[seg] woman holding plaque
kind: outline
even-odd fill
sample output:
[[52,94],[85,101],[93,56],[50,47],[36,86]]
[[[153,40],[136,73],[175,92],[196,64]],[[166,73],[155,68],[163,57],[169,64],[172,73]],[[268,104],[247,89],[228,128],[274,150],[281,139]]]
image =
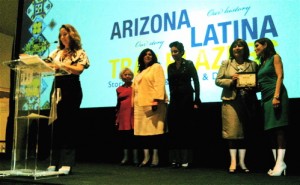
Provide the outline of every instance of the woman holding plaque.
[[260,86],[261,94],[261,101],[264,112],[264,129],[269,135],[271,139],[271,145],[273,154],[275,161],[275,166],[267,173],[271,176],[280,176],[283,172],[284,176],[286,171],[287,166],[284,160],[286,149],[287,142],[286,137],[287,127],[289,123],[288,120],[288,94],[283,82],[284,73],[283,68],[283,64],[280,55],[278,55],[271,40],[267,38],[262,38],[255,41],[255,50],[256,54],[260,61],[260,65],[258,73],[258,82]]
[[[221,96],[222,102],[222,135],[223,139],[227,140],[229,149],[230,159],[229,173],[235,173],[239,165],[241,172],[248,173],[250,172],[245,163],[246,147],[247,149],[246,138],[248,135],[247,124],[253,120],[257,100],[255,88],[255,74],[257,70],[257,64],[253,61],[249,60],[249,48],[246,42],[241,39],[236,39],[231,45],[229,51],[229,59],[223,61],[219,69],[215,83],[219,87],[223,88]],[[242,74],[251,74],[252,72],[254,76],[254,81],[251,83],[242,81]],[[237,155],[239,160],[237,164]]]

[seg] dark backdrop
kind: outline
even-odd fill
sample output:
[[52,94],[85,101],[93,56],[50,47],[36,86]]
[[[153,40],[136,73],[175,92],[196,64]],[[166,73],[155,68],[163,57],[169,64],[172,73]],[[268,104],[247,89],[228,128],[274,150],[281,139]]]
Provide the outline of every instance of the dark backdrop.
[[[114,127],[115,111],[114,107],[109,108],[101,108],[81,109],[81,125],[78,134],[78,147],[77,160],[82,161],[101,162],[118,163],[121,159],[122,155],[116,131]],[[192,133],[193,137],[194,162],[194,166],[205,167],[214,167],[227,168],[229,164],[229,157],[226,143],[221,137],[221,103],[203,103],[199,111],[195,112],[194,128]],[[262,115],[258,113],[257,120],[251,124],[251,134],[249,140],[249,148],[246,158],[249,169],[266,170],[273,166],[273,159],[271,151],[268,147],[267,139],[263,130],[263,124]],[[290,126],[288,136],[288,146],[286,154],[286,161],[289,168],[289,172],[293,171],[297,172],[300,164],[299,159],[300,154],[299,149],[300,134],[299,133],[300,128],[299,123],[299,113],[300,99],[290,99]],[[161,162],[162,165],[167,164],[168,155],[167,142],[162,140],[164,146],[160,152]],[[257,112],[261,113],[260,108]]]
[[[114,127],[115,111],[114,106],[109,108],[97,108],[81,109],[80,114],[80,128],[77,135],[78,142],[77,149],[77,162],[114,163],[119,163],[122,157],[122,151],[120,147],[117,133]],[[227,169],[229,165],[229,155],[226,143],[221,136],[221,103],[203,103],[200,109],[195,113],[194,128],[191,134],[193,137],[194,167],[223,168]],[[249,148],[247,152],[246,159],[247,164],[250,169],[260,171],[265,171],[273,166],[273,157],[271,151],[268,147],[267,139],[263,130],[263,126],[262,115],[258,113],[257,120],[251,124],[251,134],[249,140]],[[299,132],[300,128],[299,123],[299,113],[300,99],[290,99],[290,123],[288,135],[288,146],[286,154],[286,161],[289,169],[289,173],[300,173],[298,169],[300,162],[299,158],[300,154],[299,147],[300,136]],[[41,120],[39,124],[41,132],[39,141],[40,143],[39,153],[41,158],[48,158],[50,144],[44,141],[49,141],[50,133],[49,125]],[[8,119],[7,134],[7,150],[6,157],[10,159],[11,151],[12,134],[13,124],[13,119]],[[161,165],[167,165],[168,161],[168,146],[166,141],[167,133],[165,137],[162,141],[163,148],[159,151]],[[258,112],[261,113],[261,111],[258,107]],[[142,159],[142,150],[140,157]]]
[[[104,108],[82,109],[81,118],[81,128],[78,136],[80,139],[78,145],[78,160],[81,161],[108,162],[119,163],[122,153],[120,148],[118,138],[114,126],[114,122],[115,116],[114,107],[110,108]],[[203,103],[199,111],[195,112],[194,128],[192,133],[193,137],[194,163],[195,166],[228,168],[229,162],[229,158],[227,146],[221,136],[221,103]],[[271,151],[268,147],[267,138],[263,130],[263,122],[260,108],[258,111],[257,120],[251,124],[251,134],[249,140],[249,147],[247,155],[247,163],[250,169],[265,170],[273,166],[273,159]],[[286,161],[289,168],[289,172],[297,170],[300,164],[299,155],[300,157],[299,146],[300,136],[299,132],[300,128],[299,114],[300,99],[290,99],[290,126],[288,136],[288,146],[286,154]],[[164,146],[160,153],[161,163],[166,165],[168,156],[167,151],[167,142],[162,141]]]

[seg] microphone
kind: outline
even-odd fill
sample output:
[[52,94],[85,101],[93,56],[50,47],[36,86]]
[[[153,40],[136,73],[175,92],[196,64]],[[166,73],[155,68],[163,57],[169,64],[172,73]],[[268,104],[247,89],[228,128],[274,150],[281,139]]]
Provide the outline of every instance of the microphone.
[[33,42],[34,46],[35,45],[37,44],[41,46],[42,45],[46,45],[57,44],[58,42],[59,41],[47,42],[46,40],[42,41],[38,39],[35,39]]

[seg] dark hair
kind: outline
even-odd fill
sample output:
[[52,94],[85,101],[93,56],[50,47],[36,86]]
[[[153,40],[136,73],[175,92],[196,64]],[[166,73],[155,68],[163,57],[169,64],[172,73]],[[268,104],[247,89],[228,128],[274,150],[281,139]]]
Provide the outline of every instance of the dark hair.
[[146,54],[149,50],[151,52],[152,56],[152,61],[149,61],[151,62],[147,65],[150,66],[154,64],[154,63],[158,63],[157,57],[153,50],[152,50],[148,48],[147,48],[143,50],[142,51],[139,56],[138,59],[138,72],[139,72],[143,71],[146,67],[144,61],[144,56],[146,56]]
[[[77,31],[72,25],[68,24],[63,24],[60,28],[59,30],[63,29],[63,28],[68,32],[69,36],[70,42],[69,46],[72,51],[82,49],[81,39],[79,33]],[[60,40],[60,35],[61,37],[60,32],[58,36],[59,42],[59,49],[64,49],[65,47],[61,41]]]
[[248,45],[245,40],[241,39],[236,39],[231,45],[229,51],[229,57],[230,59],[234,59],[233,48],[237,45],[242,45],[243,47],[244,52],[243,59],[245,60],[249,60],[250,53]]
[[257,43],[259,43],[263,45],[267,44],[266,48],[262,51],[261,56],[259,56],[257,57],[261,60],[259,61],[263,61],[268,58],[276,54],[277,53],[275,49],[274,45],[270,39],[266,38],[261,38],[257,40],[254,42],[254,46]]
[[184,47],[184,46],[181,42],[177,41],[175,41],[169,44],[169,46],[170,48],[175,47],[181,52],[182,52],[182,54],[183,56],[185,52]]

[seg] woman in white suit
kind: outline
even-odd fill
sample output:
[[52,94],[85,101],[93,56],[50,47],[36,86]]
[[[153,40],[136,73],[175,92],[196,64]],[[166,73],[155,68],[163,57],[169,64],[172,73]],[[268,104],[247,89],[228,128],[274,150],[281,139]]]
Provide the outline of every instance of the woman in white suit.
[[[158,63],[157,58],[152,49],[146,48],[140,54],[138,58],[138,73],[135,78],[133,85],[134,113],[134,135],[139,136],[140,141],[141,145],[144,150],[144,158],[142,162],[139,167],[151,166],[152,167],[157,167],[159,163],[158,149],[162,143],[164,134],[166,130],[165,125],[166,107],[166,103],[167,99],[165,87],[165,77],[164,72],[162,66]],[[150,150],[151,148],[152,157],[151,164],[150,161]]]

